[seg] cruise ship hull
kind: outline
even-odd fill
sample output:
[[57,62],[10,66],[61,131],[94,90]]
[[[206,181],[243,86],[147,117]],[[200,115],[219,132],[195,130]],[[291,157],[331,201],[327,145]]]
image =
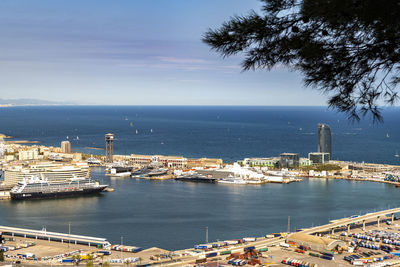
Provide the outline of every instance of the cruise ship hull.
[[100,186],[95,188],[88,188],[76,190],[67,191],[59,191],[43,192],[37,191],[39,192],[19,193],[10,193],[11,197],[11,199],[15,200],[32,199],[58,198],[70,197],[75,196],[83,195],[92,194],[98,193],[104,190],[107,186],[105,184],[104,186]]

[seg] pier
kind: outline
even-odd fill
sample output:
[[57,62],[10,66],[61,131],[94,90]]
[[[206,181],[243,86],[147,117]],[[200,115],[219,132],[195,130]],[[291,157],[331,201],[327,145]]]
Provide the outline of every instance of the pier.
[[391,209],[370,213],[352,218],[346,218],[340,219],[328,224],[320,226],[315,227],[301,231],[303,233],[308,234],[312,234],[316,233],[329,231],[334,234],[334,230],[337,228],[347,227],[347,232],[350,232],[351,226],[353,224],[361,224],[364,231],[367,223],[365,222],[373,220],[377,222],[377,226],[380,227],[381,219],[387,215],[391,215],[391,222],[394,222],[394,213],[400,213],[400,208]]
[[41,239],[51,241],[57,241],[63,243],[81,244],[91,246],[101,246],[102,248],[107,247],[111,244],[104,238],[76,235],[67,234],[54,232],[50,232],[43,230],[35,230],[20,228],[10,227],[4,226],[0,226],[0,231],[3,235],[18,236],[22,237],[27,238]]

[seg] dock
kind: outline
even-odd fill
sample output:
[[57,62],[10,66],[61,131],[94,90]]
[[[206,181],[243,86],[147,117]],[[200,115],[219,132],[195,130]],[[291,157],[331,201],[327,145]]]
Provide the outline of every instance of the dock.
[[21,228],[2,226],[0,226],[0,232],[4,235],[24,237],[25,238],[42,239],[50,241],[57,241],[62,243],[66,243],[79,244],[91,246],[99,246],[102,248],[107,247],[111,244],[104,238],[92,237],[88,236],[76,235],[67,234],[54,232],[50,232],[45,230],[34,230]]

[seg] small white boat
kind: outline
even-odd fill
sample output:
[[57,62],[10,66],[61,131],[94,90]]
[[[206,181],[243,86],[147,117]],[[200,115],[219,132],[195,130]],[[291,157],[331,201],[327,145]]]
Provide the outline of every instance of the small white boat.
[[131,176],[131,172],[122,172],[118,173],[113,173],[109,174],[109,176],[114,177],[129,177]]
[[231,175],[226,179],[218,180],[218,183],[227,184],[238,184],[243,185],[241,184],[245,184],[249,183],[247,181],[242,179],[238,177],[234,177]]

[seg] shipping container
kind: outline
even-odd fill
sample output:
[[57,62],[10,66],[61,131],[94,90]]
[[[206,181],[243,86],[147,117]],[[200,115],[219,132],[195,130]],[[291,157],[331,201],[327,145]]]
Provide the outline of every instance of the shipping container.
[[250,251],[255,249],[255,246],[248,246],[250,247],[245,247],[244,250],[245,252]]
[[220,252],[220,255],[227,255],[231,254],[231,253],[230,249],[229,251],[224,251]]
[[320,258],[328,260],[333,260],[334,258],[332,256],[326,255],[321,255]]
[[218,253],[217,252],[214,252],[206,254],[206,256],[207,258],[212,257],[214,257],[218,255]]

